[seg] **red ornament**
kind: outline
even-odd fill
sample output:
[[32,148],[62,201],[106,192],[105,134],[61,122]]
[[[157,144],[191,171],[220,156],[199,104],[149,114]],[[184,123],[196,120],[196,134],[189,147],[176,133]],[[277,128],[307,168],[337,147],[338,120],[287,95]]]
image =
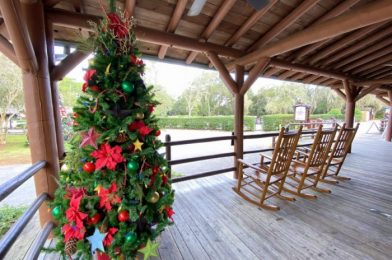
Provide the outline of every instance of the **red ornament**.
[[88,218],[87,223],[89,225],[96,225],[99,221],[101,219],[101,215],[98,213],[95,214],[95,215],[90,218]]
[[129,220],[129,214],[127,210],[123,210],[119,212],[118,216],[118,220],[121,222],[125,222]]
[[95,167],[96,168],[94,163],[88,162],[84,164],[83,167],[83,171],[88,172],[86,173],[91,173],[95,171]]
[[80,116],[76,113],[73,113],[73,116],[75,119],[79,117]]
[[159,171],[159,167],[155,166],[157,167],[153,167],[152,172],[154,175],[158,173]]
[[152,105],[149,106],[149,111],[150,113],[154,112],[154,106]]
[[166,185],[168,181],[168,177],[164,174],[163,176],[162,174],[162,185],[165,186]]
[[143,127],[145,127],[145,123],[142,121],[135,121],[133,122],[129,125],[128,126],[129,131],[134,131],[139,129]]
[[140,128],[139,131],[140,135],[144,136],[143,137],[149,134],[152,130],[152,129],[147,126],[144,126]]
[[114,254],[116,255],[120,255],[121,251],[122,250],[118,247],[114,248]]
[[98,251],[97,250],[96,257],[97,255],[97,260],[111,260],[110,256],[105,253]]
[[[114,227],[110,227],[112,228],[109,228],[107,234],[104,239],[103,244],[107,247],[111,245],[114,238],[114,236],[118,230],[118,229]],[[116,255],[116,250],[117,248],[119,253],[120,253],[120,249],[118,247],[114,249]]]
[[172,217],[175,213],[171,207],[166,207],[165,210],[168,218],[170,218],[173,222],[173,218]]
[[160,130],[156,130],[155,135],[155,136],[159,136],[161,133],[161,131]]

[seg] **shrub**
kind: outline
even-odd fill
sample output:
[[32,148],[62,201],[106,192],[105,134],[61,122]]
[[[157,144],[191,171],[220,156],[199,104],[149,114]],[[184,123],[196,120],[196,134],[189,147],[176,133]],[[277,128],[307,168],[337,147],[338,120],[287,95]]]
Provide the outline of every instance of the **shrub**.
[[[194,129],[215,130],[234,131],[234,116],[215,116],[205,117],[201,116],[191,117],[171,116],[169,117],[158,117],[159,121],[158,123],[160,128],[183,129]],[[244,130],[251,131],[255,130],[255,123],[256,117],[252,116],[244,116]]]
[[279,130],[280,125],[281,126],[284,126],[290,123],[294,122],[294,115],[292,114],[277,114],[273,115],[264,115],[263,118],[263,130],[266,131],[274,131]]

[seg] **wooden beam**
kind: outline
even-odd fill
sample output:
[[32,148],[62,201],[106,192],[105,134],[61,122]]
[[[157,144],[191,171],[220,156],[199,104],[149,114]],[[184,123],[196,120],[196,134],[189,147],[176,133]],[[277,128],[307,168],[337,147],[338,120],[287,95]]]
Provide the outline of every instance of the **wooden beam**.
[[325,77],[329,78],[333,78],[343,80],[347,78],[348,76],[337,72],[333,72],[308,66],[307,65],[295,64],[274,58],[272,60],[271,58],[270,66],[273,67],[277,67],[282,69],[291,70],[298,72],[301,72],[308,73]]
[[45,0],[43,1],[45,6],[46,7],[52,8],[53,7],[62,1],[63,0]]
[[[186,7],[188,0],[178,0],[174,11],[172,16],[166,29],[166,32],[170,33],[174,33],[180,21]],[[158,53],[158,57],[163,60],[169,47],[168,45],[161,45]]]
[[392,84],[392,78],[387,78],[385,79],[379,79],[371,80],[361,81],[355,82],[356,84],[361,85],[365,85],[382,84]]
[[253,63],[263,57],[272,57],[301,47],[310,44],[327,39],[364,27],[387,20],[392,18],[392,1],[386,0],[381,0],[377,1],[373,1],[347,13],[313,26],[266,46],[260,50],[256,50],[234,61],[234,63],[240,65],[245,65]]
[[[347,0],[340,3],[320,18],[318,19],[313,23],[310,25],[315,25],[337,16],[341,14],[350,8],[358,2],[360,0]],[[291,56],[290,60],[294,60],[294,62],[296,62],[300,61],[302,57],[306,55],[320,47],[324,44],[326,43],[326,41],[322,41],[311,45],[309,45],[300,50],[292,55]]]
[[365,36],[371,32],[375,30],[380,27],[380,24],[376,24],[369,26],[356,31],[331,44],[325,48],[318,52],[308,60],[309,64],[313,65],[317,63],[319,61],[327,57],[332,56],[333,53],[354,42]]
[[290,77],[296,74],[297,73],[298,73],[297,71],[289,70],[284,72],[277,77],[280,79],[285,79]]
[[[234,123],[235,121],[234,128],[234,133],[236,138],[234,140],[234,144],[235,160],[234,164],[238,170],[239,166],[238,159],[243,159],[243,147],[244,133],[243,135],[244,129],[244,95],[237,92],[234,96]],[[236,82],[239,90],[241,89],[244,82],[244,66],[235,66],[236,75]],[[234,179],[238,178],[238,171],[234,172]]]
[[10,35],[11,41],[13,45],[18,62],[19,66],[23,71],[28,72],[38,72],[38,63],[28,31],[28,28],[25,21],[21,16],[21,3],[17,0],[11,0],[9,1],[0,1],[0,6],[4,20]]
[[282,69],[278,68],[274,68],[272,66],[272,68],[270,67],[263,75],[264,77],[268,77],[272,76],[277,73],[281,71]]
[[0,34],[4,36],[5,38],[9,40],[10,39],[8,31],[5,24],[3,22],[0,26]]
[[[213,16],[212,20],[204,30],[199,37],[201,39],[205,41],[209,40],[208,39],[220,24],[226,15],[230,10],[234,4],[235,4],[236,0],[224,0],[223,2],[217,11]],[[196,57],[198,53],[199,52],[191,52],[188,56],[186,60],[186,64],[191,64]]]
[[390,104],[390,102],[386,99],[381,96],[378,95],[375,97],[385,104],[389,106]]
[[361,77],[365,78],[369,78],[370,79],[374,78],[379,75],[389,71],[392,69],[389,67],[382,67],[384,68],[379,68],[375,71],[373,72],[369,72],[361,74]]
[[374,68],[378,66],[381,66],[388,63],[392,61],[392,54],[387,54],[389,55],[384,56],[381,58],[370,62],[362,66],[361,67],[351,71],[350,73],[353,74],[357,74],[361,72],[365,71],[369,69]]
[[374,77],[374,80],[381,80],[379,81],[383,80],[385,82],[389,82],[386,84],[391,84],[390,78],[392,74],[392,68],[389,69],[389,70],[385,72],[378,75],[379,76]]
[[76,50],[61,61],[58,65],[53,68],[50,74],[52,82],[53,81],[60,81],[81,62],[85,59],[91,54],[89,53]]
[[226,41],[225,46],[231,46],[235,44],[245,33],[249,31],[254,24],[272,8],[274,4],[278,2],[278,0],[270,0],[267,5],[262,8],[261,10],[253,12],[253,13],[230,38]]
[[251,46],[247,51],[253,51],[267,44],[278,35],[287,28],[300,18],[304,14],[317,4],[320,0],[306,0],[301,3],[292,11],[281,20],[275,25],[266,33],[262,36],[254,43]]
[[236,83],[232,78],[229,72],[223,63],[217,55],[216,53],[209,51],[207,52],[207,56],[211,62],[218,71],[220,75],[221,78],[230,91],[234,94],[238,93],[239,91],[238,87]]
[[336,62],[338,64],[339,60],[340,60],[356,52],[361,53],[358,51],[384,38],[389,36],[392,32],[392,26],[388,25],[385,28],[380,31],[376,33],[373,33],[371,37],[365,37],[365,38],[346,48],[335,53],[334,54],[323,61],[323,64],[328,65]]
[[12,61],[17,65],[18,65],[18,61],[13,47],[12,45],[4,36],[0,35],[0,52],[4,54],[6,57]]
[[[355,54],[348,57],[348,58],[341,61],[333,67],[335,70],[343,67],[348,64],[355,62],[359,59],[363,57],[365,57],[378,50],[383,49],[387,47],[392,45],[392,37],[390,37],[373,45],[372,45],[365,49],[360,51]],[[371,37],[367,37],[366,39],[373,38]]]
[[333,88],[333,89],[336,93],[336,94],[342,98],[342,99],[346,100],[347,98],[345,94],[339,89]]
[[257,79],[263,72],[268,65],[268,64],[270,60],[269,58],[264,58],[266,59],[262,59],[256,63],[256,64],[250,71],[246,80],[239,91],[240,95],[244,95],[249,89]]
[[329,79],[330,78],[324,78],[326,77],[322,76],[318,78],[311,83],[311,84],[318,85],[319,85],[323,82]]
[[359,100],[379,87],[379,85],[377,84],[373,85],[371,85],[365,88],[355,97],[355,101],[359,101]]
[[289,77],[289,79],[294,81],[298,81],[304,77],[305,75],[301,72],[294,74],[293,76]]
[[[208,51],[214,52],[221,56],[237,58],[243,56],[243,52],[236,49],[215,44],[206,42],[207,43],[200,42],[194,39],[183,36],[156,30],[140,26],[135,27],[135,35],[139,41],[152,43],[160,45],[166,45],[180,49],[191,51],[203,52]],[[47,15],[53,23],[68,27],[88,29],[92,31],[91,27],[87,21],[90,20],[98,23],[101,18],[93,15],[79,14],[71,12],[55,9],[57,10],[48,10]]]
[[389,142],[391,142],[392,140],[392,90],[390,89],[386,92],[388,92],[389,102],[389,116],[387,126],[385,137],[385,140]]
[[130,17],[134,16],[134,12],[136,3],[136,0],[125,0],[124,8],[126,12],[126,16],[129,17]]
[[304,83],[311,84],[312,81],[316,80],[319,76],[317,75],[311,75],[302,80]]
[[344,72],[352,71],[352,70],[361,66],[368,63],[378,59],[382,57],[392,53],[392,45],[389,46],[381,49],[370,54],[365,57],[359,59],[355,61],[347,66],[346,66],[341,70]]

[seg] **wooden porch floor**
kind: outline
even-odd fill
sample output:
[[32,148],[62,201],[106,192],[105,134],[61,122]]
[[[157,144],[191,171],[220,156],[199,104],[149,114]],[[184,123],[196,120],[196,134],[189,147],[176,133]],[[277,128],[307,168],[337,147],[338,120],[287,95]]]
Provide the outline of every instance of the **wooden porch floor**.
[[[392,259],[392,144],[381,141],[379,136],[373,137],[368,135],[356,139],[353,149],[354,153],[347,159],[341,174],[352,178],[351,181],[341,182],[336,186],[328,185],[332,190],[332,194],[319,194],[317,201],[298,198],[295,203],[272,199],[275,204],[281,206],[281,210],[277,212],[262,210],[246,202],[232,191],[231,187],[235,184],[230,175],[223,175],[185,182],[176,184],[175,224],[161,235],[159,252],[161,259],[328,259]],[[41,255],[41,259],[54,259],[54,255]]]

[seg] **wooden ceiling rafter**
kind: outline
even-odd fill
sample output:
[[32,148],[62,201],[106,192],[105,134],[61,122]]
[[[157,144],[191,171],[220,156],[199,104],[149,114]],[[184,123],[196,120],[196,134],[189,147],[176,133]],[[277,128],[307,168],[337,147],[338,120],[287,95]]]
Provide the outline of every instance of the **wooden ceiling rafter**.
[[[167,45],[189,51],[195,51],[202,52],[211,51],[217,53],[217,55],[235,58],[239,58],[245,54],[241,51],[233,48],[207,42],[200,42],[194,39],[187,37],[171,33],[169,33],[141,26],[135,28],[136,37],[139,41],[151,43],[159,45]],[[73,28],[83,28],[91,31],[92,29],[88,22],[89,20],[97,22],[102,18],[100,17],[92,15],[80,14],[57,9],[52,9],[47,11],[47,15],[55,25],[56,24]]]
[[355,98],[356,103],[358,101],[365,96],[378,88],[380,86],[377,84],[373,84],[375,85],[366,86],[368,87],[363,88]]
[[344,49],[337,52],[332,56],[331,56],[323,61],[325,66],[332,64],[339,64],[340,60],[341,60],[349,56],[371,44],[373,44],[378,41],[392,34],[392,26],[389,25],[391,24],[387,24],[387,26],[379,31],[373,34],[372,35],[371,37],[367,37]]
[[392,1],[385,0],[381,0],[376,2],[371,2],[339,16],[330,19],[324,22],[310,27],[264,47],[249,53],[234,61],[233,64],[244,65],[252,64],[257,60],[263,57],[272,57],[304,46],[310,44],[340,35],[367,26],[385,21],[392,18]]
[[382,41],[379,42],[366,48],[355,54],[350,56],[347,58],[343,60],[339,61],[339,63],[332,67],[336,70],[345,67],[346,65],[355,64],[358,59],[359,61],[359,59],[367,56],[374,52],[384,48],[392,45],[392,36],[391,38],[387,38]]
[[268,71],[267,69],[266,71],[263,75],[266,77],[269,77],[274,75],[280,72],[283,69],[273,67],[269,67]]
[[[313,23],[310,26],[318,24],[323,22],[329,19],[337,16],[343,13],[360,1],[361,0],[345,0],[347,1],[343,1],[336,6],[318,19]],[[300,61],[304,56],[308,54],[317,49],[323,45],[330,40],[324,40],[326,41],[321,41],[312,45],[309,45],[295,52],[289,56],[288,60],[296,62]]]
[[53,7],[62,1],[63,0],[44,0],[43,2],[45,6],[51,8]]
[[339,89],[333,88],[332,88],[335,93],[343,99],[346,100],[346,98],[347,98],[345,93]]
[[263,72],[269,64],[270,60],[269,58],[265,58],[258,61],[252,69],[250,70],[247,78],[240,89],[239,93],[240,95],[244,95],[249,89],[261,74],[263,74]]
[[276,24],[262,36],[253,43],[247,50],[247,52],[251,52],[264,46],[276,37],[282,32],[295,22],[303,15],[313,7],[320,1],[318,0],[305,0],[281,20]]
[[390,62],[392,62],[392,54],[388,54],[380,58],[367,63],[361,66],[361,67],[351,71],[352,72],[350,73],[354,75],[364,71],[370,70],[375,68],[378,66],[386,64]]
[[297,81],[305,77],[307,75],[303,73],[297,73],[292,76],[288,78],[293,81]]
[[245,34],[256,24],[258,20],[268,12],[278,1],[279,0],[270,0],[267,5],[262,8],[262,9],[258,11],[254,11],[253,13],[241,26],[225,43],[224,45],[227,46],[232,46]]
[[383,67],[379,68],[376,68],[376,69],[372,71],[368,71],[365,73],[361,73],[360,76],[364,78],[374,78],[381,74],[390,70],[390,68],[388,67]]
[[321,60],[330,56],[334,56],[332,54],[340,50],[346,46],[348,46],[354,42],[366,36],[366,35],[379,28],[382,24],[375,24],[368,26],[369,27],[362,28],[353,32],[339,40],[329,45],[325,48],[318,52],[307,60],[307,61],[310,65],[314,65]]
[[88,57],[90,53],[81,51],[80,50],[76,50],[63,59],[59,64],[54,67],[53,68],[50,73],[51,79],[54,81],[59,81],[61,80],[73,69],[81,62]]
[[[166,29],[166,32],[170,33],[174,33],[178,25],[185,10],[188,0],[178,0],[175,8],[171,17],[168,25]],[[164,59],[164,58],[169,47],[168,45],[161,45],[159,49],[158,55],[159,59]]]
[[[209,40],[208,39],[217,28],[223,20],[227,14],[233,6],[235,4],[236,0],[224,0],[223,2],[216,12],[212,19],[208,25],[199,36],[199,40],[207,42]],[[186,59],[186,64],[191,64],[198,54],[198,52],[191,52]]]
[[7,38],[6,38],[2,35],[0,35],[0,52],[2,53],[9,59],[17,65],[18,65],[18,61],[16,56],[14,48]]
[[302,80],[303,82],[307,84],[311,84],[312,82],[313,81],[317,79],[318,78],[320,77],[317,75],[310,75],[308,76]]
[[341,70],[344,72],[348,72],[354,70],[354,69],[373,61],[378,59],[382,57],[392,53],[392,45],[387,46],[389,47],[379,49],[376,51],[365,57],[358,59],[354,62],[346,66]]
[[278,78],[281,79],[286,79],[298,73],[297,71],[289,70],[286,71],[280,74]]
[[385,104],[389,106],[390,104],[390,102],[382,96],[378,95],[376,95],[377,100],[378,99]]
[[[379,76],[374,77],[374,80],[383,80],[390,79],[390,78],[392,75],[392,67],[391,69],[383,73],[378,75]],[[390,84],[392,83],[392,82],[387,83]]]

